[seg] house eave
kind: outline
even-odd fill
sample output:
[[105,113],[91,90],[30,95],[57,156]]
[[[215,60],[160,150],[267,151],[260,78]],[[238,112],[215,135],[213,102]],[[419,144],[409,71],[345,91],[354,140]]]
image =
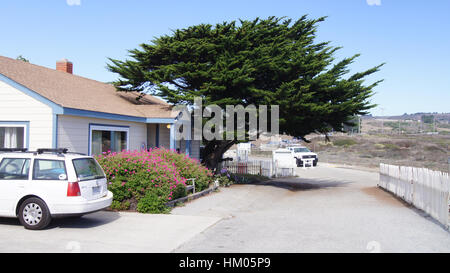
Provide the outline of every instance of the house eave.
[[99,118],[104,119],[125,121],[145,123],[164,123],[171,124],[175,123],[176,118],[163,118],[153,117],[155,118],[145,117],[131,116],[119,114],[110,113],[95,111],[72,108],[68,107],[64,107],[56,103],[34,91],[23,85],[9,78],[2,74],[0,74],[0,81],[1,81],[11,86],[27,95],[48,106],[51,108],[54,115],[70,115],[82,117]]

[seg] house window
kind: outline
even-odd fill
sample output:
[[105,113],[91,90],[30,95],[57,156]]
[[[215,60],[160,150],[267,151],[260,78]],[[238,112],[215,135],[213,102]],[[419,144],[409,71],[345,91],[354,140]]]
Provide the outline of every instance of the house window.
[[128,150],[129,142],[129,127],[115,126],[91,125],[90,128],[90,149],[89,153],[92,155],[97,155],[107,151],[114,152],[119,152],[123,150]]
[[25,140],[26,138],[25,131],[26,133],[25,126],[15,125],[9,125],[5,126],[0,124],[0,148],[25,148]]

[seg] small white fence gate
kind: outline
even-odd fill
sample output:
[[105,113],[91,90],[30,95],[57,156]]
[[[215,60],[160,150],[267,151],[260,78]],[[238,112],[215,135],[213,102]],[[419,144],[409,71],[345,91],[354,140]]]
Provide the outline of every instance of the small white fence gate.
[[248,160],[250,161],[243,162],[225,161],[220,164],[220,169],[225,169],[232,173],[239,174],[248,174],[265,176],[270,178],[275,177],[289,177],[295,175],[295,170],[294,168],[281,165],[276,160],[275,162],[266,160]]
[[380,166],[380,173],[379,186],[401,198],[407,202],[424,211],[448,228],[449,226],[449,212],[450,202],[449,198],[450,192],[450,178],[448,173],[433,171],[428,169],[390,165],[381,163]]

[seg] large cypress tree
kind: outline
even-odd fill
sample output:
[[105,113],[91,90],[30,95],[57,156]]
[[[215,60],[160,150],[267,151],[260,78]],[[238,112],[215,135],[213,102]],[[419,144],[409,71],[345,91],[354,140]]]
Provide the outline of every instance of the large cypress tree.
[[[332,130],[341,132],[344,124],[351,125],[352,116],[366,114],[369,109],[375,106],[368,100],[373,94],[373,89],[380,81],[367,85],[362,82],[365,77],[379,70],[381,64],[363,72],[344,77],[348,72],[348,65],[353,62],[358,54],[336,62],[333,55],[340,48],[330,46],[330,42],[315,42],[317,25],[326,18],[310,19],[304,16],[295,21],[290,19],[271,17],[267,19],[243,20],[215,25],[203,24],[173,31],[173,33],[156,38],[148,44],[141,44],[139,49],[129,50],[132,60],[123,60],[109,59],[108,69],[118,74],[120,78],[114,83],[118,91],[136,91],[152,94],[163,98],[173,104],[192,104],[195,97],[201,97],[204,106],[215,104],[225,109],[225,105],[280,105],[280,132],[302,138],[311,133],[326,133]],[[220,160],[224,152],[238,141],[213,140],[205,141],[204,162],[209,168],[214,168]]]

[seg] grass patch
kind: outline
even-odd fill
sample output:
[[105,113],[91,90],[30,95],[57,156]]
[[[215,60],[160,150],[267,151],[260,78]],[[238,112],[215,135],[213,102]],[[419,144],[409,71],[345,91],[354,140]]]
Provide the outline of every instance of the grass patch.
[[384,143],[383,146],[384,144],[384,149],[389,150],[399,150],[400,148],[401,147],[393,143]]
[[358,142],[353,139],[336,139],[338,140],[333,140],[333,145],[338,146],[351,146],[357,144],[357,143]]
[[376,143],[375,145],[374,143],[374,147],[377,149],[384,149],[385,147],[385,145],[380,143]]

